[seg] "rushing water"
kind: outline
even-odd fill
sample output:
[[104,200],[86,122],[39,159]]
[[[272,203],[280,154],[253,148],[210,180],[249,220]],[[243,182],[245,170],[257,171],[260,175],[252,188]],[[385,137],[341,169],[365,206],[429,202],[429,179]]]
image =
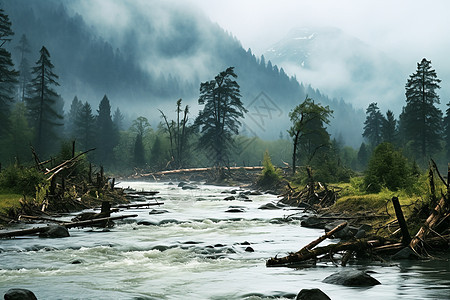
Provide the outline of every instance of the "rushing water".
[[[120,213],[125,214],[139,214],[137,218],[117,221],[115,227],[108,231],[89,228],[70,230],[71,238],[47,239],[31,237],[0,240],[0,297],[11,287],[27,288],[33,291],[39,299],[292,299],[302,288],[319,288],[333,299],[450,299],[450,265],[448,260],[375,264],[351,264],[345,268],[373,271],[371,275],[380,281],[381,285],[369,288],[353,288],[321,283],[324,278],[342,269],[331,264],[321,264],[307,269],[265,268],[265,259],[297,250],[322,234],[321,230],[302,228],[298,220],[286,221],[285,217],[299,212],[291,209],[273,210],[257,209],[263,204],[276,201],[276,196],[270,195],[249,196],[251,201],[225,201],[226,194],[221,193],[233,188],[203,185],[195,190],[183,190],[175,185],[144,182],[124,182],[121,186],[144,190],[157,190],[164,205],[155,209],[168,211],[161,214],[151,214],[145,209],[130,209]],[[225,212],[231,208],[243,209],[243,212]],[[244,251],[248,247],[252,247],[254,252]],[[68,219],[74,216],[64,216]]]

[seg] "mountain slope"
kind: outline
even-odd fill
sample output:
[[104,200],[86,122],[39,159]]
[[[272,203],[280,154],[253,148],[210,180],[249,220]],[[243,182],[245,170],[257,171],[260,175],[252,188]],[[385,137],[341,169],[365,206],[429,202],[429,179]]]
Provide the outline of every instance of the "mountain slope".
[[322,28],[294,28],[282,39],[267,50],[264,55],[273,62],[284,67],[290,74],[295,74],[300,78],[304,78],[312,85],[333,97],[342,98],[360,108],[365,108],[359,103],[377,102],[382,106],[401,106],[404,99],[404,78],[402,78],[399,65],[384,54],[376,50],[358,39],[348,35],[339,29],[330,27]]
[[[294,78],[288,76],[284,70],[257,58],[250,50],[244,50],[239,41],[191,7],[170,5],[163,1],[155,1],[136,4],[129,2],[116,2],[125,5],[116,9],[121,13],[114,15],[100,7],[85,7],[86,3],[108,3],[108,1],[58,1],[54,0],[40,1],[17,0],[4,2],[3,7],[10,16],[16,36],[11,44],[15,45],[22,34],[26,34],[33,49],[29,59],[33,62],[37,60],[38,49],[44,44],[51,53],[56,72],[60,77],[60,91],[67,104],[76,95],[83,101],[89,101],[95,108],[102,97],[107,94],[113,105],[130,114],[144,115],[155,121],[160,121],[157,108],[172,109],[177,98],[182,98],[192,106],[193,114],[198,108],[197,101],[200,82],[208,80],[229,66],[235,66],[244,103],[249,110],[244,126],[247,134],[268,138],[278,138],[280,132],[285,133],[289,126],[288,112],[308,95],[317,102],[335,109],[335,117],[330,130],[336,136],[341,133],[348,145],[358,146],[355,140],[360,140],[363,115],[362,111],[355,111],[352,106],[341,101],[331,100],[319,91],[302,85]],[[19,53],[12,52],[17,62]],[[345,118],[348,122],[340,122]]]

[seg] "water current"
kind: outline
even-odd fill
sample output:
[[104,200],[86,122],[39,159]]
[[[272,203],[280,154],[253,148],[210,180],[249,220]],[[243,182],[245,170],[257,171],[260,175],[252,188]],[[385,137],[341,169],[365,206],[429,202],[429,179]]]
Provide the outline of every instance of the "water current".
[[[343,268],[329,263],[302,269],[278,268],[267,268],[264,261],[276,255],[281,256],[299,249],[322,234],[323,230],[302,228],[299,219],[288,219],[287,216],[301,212],[293,209],[263,210],[257,208],[264,204],[277,201],[277,197],[269,194],[248,196],[249,200],[223,200],[233,188],[199,184],[196,190],[183,190],[175,184],[148,182],[122,182],[121,186],[148,191],[160,191],[158,201],[165,203],[156,209],[160,214],[150,214],[150,209],[129,209],[118,214],[138,214],[137,218],[120,220],[109,230],[94,228],[70,229],[70,237],[57,239],[39,238],[35,236],[0,240],[0,297],[11,287],[31,289],[40,299],[293,299],[300,290],[306,288],[319,288],[332,299],[450,299],[450,264],[448,259],[415,262],[351,263],[345,268],[369,271],[382,284],[369,288],[353,288],[323,283],[324,278]],[[68,215],[61,218],[69,220],[74,215]],[[255,252],[245,251],[250,246]]]

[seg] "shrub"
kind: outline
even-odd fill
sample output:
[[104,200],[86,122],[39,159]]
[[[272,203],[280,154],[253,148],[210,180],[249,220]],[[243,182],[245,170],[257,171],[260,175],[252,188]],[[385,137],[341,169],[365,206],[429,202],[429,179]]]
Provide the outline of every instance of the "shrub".
[[392,191],[396,191],[403,188],[408,189],[414,184],[415,179],[412,173],[412,169],[407,160],[400,151],[394,149],[393,145],[389,143],[382,143],[376,147],[369,161],[368,167],[365,173],[364,182],[366,191],[372,193],[377,193],[381,191],[382,187],[385,187]]
[[10,166],[2,171],[0,174],[0,188],[5,191],[8,191],[19,194],[23,194],[29,196],[35,196],[37,186],[45,181],[43,173],[33,168],[27,168],[14,166]]
[[281,181],[280,170],[275,168],[272,163],[268,151],[266,150],[264,154],[263,161],[263,169],[262,174],[258,180],[258,184],[259,186],[268,187],[273,187],[275,186]]

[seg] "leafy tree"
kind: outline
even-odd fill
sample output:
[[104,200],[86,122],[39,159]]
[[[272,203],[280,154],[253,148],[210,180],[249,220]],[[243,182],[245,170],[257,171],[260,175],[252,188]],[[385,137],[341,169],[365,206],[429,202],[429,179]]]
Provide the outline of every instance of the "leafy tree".
[[238,134],[241,123],[239,119],[243,118],[247,111],[240,99],[241,97],[239,84],[234,80],[237,76],[234,71],[234,67],[228,67],[225,71],[221,72],[212,80],[201,83],[200,88],[200,96],[197,102],[201,105],[205,105],[199,114],[195,121],[195,125],[199,127],[202,134],[199,140],[200,147],[204,149],[212,155],[212,159],[216,165],[222,165],[227,161],[231,147],[234,146],[233,138],[233,134]]
[[186,155],[188,146],[188,136],[192,133],[192,129],[187,124],[188,120],[189,108],[186,104],[185,109],[181,109],[181,103],[182,99],[178,99],[176,105],[177,119],[169,122],[165,114],[159,109],[166,126],[166,130],[169,134],[170,146],[170,154],[174,161],[177,168],[181,168],[183,166],[186,159]]
[[81,107],[78,111],[76,118],[74,121],[74,131],[76,139],[80,142],[80,149],[87,150],[93,148],[95,144],[95,126],[96,120],[94,114],[93,116],[91,105],[86,101]]
[[376,147],[371,158],[370,159],[368,167],[365,174],[364,181],[367,191],[376,193],[380,191],[383,186],[390,190],[395,191],[402,188],[407,188],[411,185],[413,180],[411,167],[407,160],[400,151],[395,150],[392,144],[388,143],[383,143]]
[[23,34],[20,39],[18,45],[14,48],[19,51],[20,55],[19,72],[20,73],[19,80],[19,96],[21,101],[25,101],[25,99],[29,97],[30,90],[29,88],[29,84],[31,80],[31,76],[30,69],[31,69],[30,64],[27,58],[27,54],[31,53],[31,48],[27,38],[25,34]]
[[406,141],[411,143],[413,148],[419,150],[415,152],[423,159],[440,149],[441,134],[442,112],[434,105],[440,103],[439,97],[435,90],[440,88],[439,84],[441,80],[437,78],[435,70],[431,68],[431,62],[424,58],[421,62],[417,64],[417,70],[409,78],[406,84],[406,105],[403,110],[401,117],[401,122],[402,134]]
[[443,125],[444,131],[444,136],[446,148],[446,157],[447,161],[450,161],[450,102],[448,103],[447,104],[448,108],[447,108],[445,117],[444,118],[444,127]]
[[[328,106],[324,107],[319,104],[315,104],[311,98],[307,97],[304,102],[295,107],[289,114],[290,119],[293,125],[291,127],[288,131],[289,134],[293,140],[293,154],[292,158],[293,172],[295,175],[297,158],[302,154],[307,158],[307,161],[311,161],[314,156],[320,148],[329,146],[329,135],[325,128],[325,124],[329,124],[329,119],[333,112]],[[299,153],[298,150],[300,146],[306,153]]]
[[145,153],[143,140],[146,132],[150,127],[150,125],[147,118],[141,116],[134,120],[132,125],[131,130],[136,133],[136,137],[134,147],[134,162],[137,167],[146,165],[145,164]]
[[57,111],[55,106],[57,101],[60,99],[53,87],[59,85],[57,81],[58,77],[53,71],[54,66],[50,60],[50,55],[47,49],[43,46],[40,51],[40,57],[32,71],[32,92],[30,98],[26,99],[31,123],[35,129],[36,136],[35,139],[36,150],[40,153],[45,153],[48,149],[48,142],[45,146],[44,141],[54,140],[57,136],[56,127],[63,125],[59,122],[63,117]]
[[11,58],[11,53],[4,48],[5,43],[11,41],[11,37],[14,33],[11,29],[11,23],[8,16],[3,9],[0,9],[0,137],[1,137],[8,133],[9,127],[8,120],[9,120],[8,116],[10,109],[10,104],[13,102],[15,89],[15,85],[17,82],[18,72],[14,69],[14,65]]
[[100,164],[113,164],[113,149],[118,142],[118,135],[117,131],[114,126],[111,115],[111,109],[110,102],[107,96],[105,94],[99,105],[97,120],[96,124],[97,126],[96,148],[97,160]]
[[397,122],[395,119],[393,112],[389,109],[386,114],[386,118],[383,120],[382,131],[382,138],[383,142],[388,142],[392,144],[395,144],[397,137]]
[[385,120],[378,107],[376,102],[372,102],[374,103],[370,103],[366,111],[366,120],[364,123],[364,130],[363,135],[368,141],[371,146],[375,147],[382,142],[382,131],[383,125]]

